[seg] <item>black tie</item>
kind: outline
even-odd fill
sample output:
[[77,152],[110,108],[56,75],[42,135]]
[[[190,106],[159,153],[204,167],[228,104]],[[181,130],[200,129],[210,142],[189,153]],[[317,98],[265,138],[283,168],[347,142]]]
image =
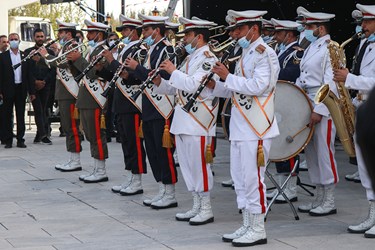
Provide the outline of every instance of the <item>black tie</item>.
[[361,48],[359,52],[354,61],[354,65],[352,73],[355,75],[359,75],[360,74],[360,70],[361,64],[363,58],[367,47],[370,43],[371,42],[366,41]]

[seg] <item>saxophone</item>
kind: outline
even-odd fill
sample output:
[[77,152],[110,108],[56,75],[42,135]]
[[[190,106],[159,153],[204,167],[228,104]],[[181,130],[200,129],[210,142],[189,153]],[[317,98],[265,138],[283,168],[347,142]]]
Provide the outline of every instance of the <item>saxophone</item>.
[[[355,124],[355,110],[348,91],[345,87],[345,82],[335,82],[339,96],[338,98],[329,88],[328,84],[323,85],[318,91],[315,97],[315,103],[318,104],[322,103],[325,104],[330,112],[336,128],[338,136],[343,146],[345,152],[351,157],[356,157],[353,137]],[[334,41],[332,41],[328,44],[328,48],[331,64],[333,69],[340,69],[346,67],[346,60],[344,47],[350,42],[361,37],[361,32],[358,32],[341,44],[341,45]]]

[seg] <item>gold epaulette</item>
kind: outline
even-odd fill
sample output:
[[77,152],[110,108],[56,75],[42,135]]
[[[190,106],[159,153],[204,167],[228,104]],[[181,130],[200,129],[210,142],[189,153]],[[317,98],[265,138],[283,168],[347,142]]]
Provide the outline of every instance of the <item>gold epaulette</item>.
[[207,58],[211,58],[215,56],[214,55],[212,52],[208,51],[204,51],[204,54]]
[[167,40],[163,40],[163,43],[167,46],[173,46],[172,43]]
[[298,46],[293,46],[292,48],[295,50],[300,51],[304,51],[304,49]]
[[266,47],[264,45],[260,44],[254,49],[259,53],[262,54],[266,49]]

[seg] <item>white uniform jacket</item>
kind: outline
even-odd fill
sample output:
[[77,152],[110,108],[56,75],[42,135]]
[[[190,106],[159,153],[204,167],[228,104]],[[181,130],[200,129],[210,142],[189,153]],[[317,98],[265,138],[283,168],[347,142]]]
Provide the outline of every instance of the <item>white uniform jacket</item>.
[[[205,45],[195,51],[190,55],[186,59],[182,64],[179,70],[175,70],[168,81],[163,79],[159,87],[154,87],[154,93],[161,94],[176,94],[177,91],[184,91],[193,94],[195,93],[201,82],[203,77],[209,74],[211,69],[218,59],[213,54],[209,52],[209,46]],[[215,136],[216,124],[216,118],[213,123],[208,132],[188,113],[182,110],[182,104],[180,100],[176,105],[170,131],[176,135],[180,134],[200,136]],[[208,108],[212,109],[212,101],[214,97],[212,94],[212,90],[206,88],[201,92],[200,96],[205,102]],[[207,53],[210,53],[212,56],[208,58]]]
[[[235,72],[234,74],[229,74],[224,82],[217,81],[213,94],[216,96],[225,97],[232,97],[234,92],[240,93],[248,96],[267,97],[271,92],[275,88],[280,69],[278,58],[274,50],[264,43],[260,36],[257,40],[250,44],[249,48],[243,49],[242,56],[237,62]],[[230,125],[230,140],[238,141],[253,140],[260,140],[259,136],[254,132],[235,105],[232,105]],[[271,127],[268,131],[261,139],[266,139],[276,137],[279,133],[276,117],[274,117]],[[260,44],[266,48],[264,52],[260,53],[257,48]],[[245,74],[242,76],[241,70]]]
[[330,41],[330,35],[326,35],[311,43],[310,45],[305,51],[304,55],[301,60],[300,65],[300,77],[296,79],[296,84],[300,87],[306,91],[306,93],[312,102],[314,107],[314,112],[324,116],[329,116],[330,114],[325,104],[321,103],[317,105],[314,102],[314,100],[316,93],[321,86],[325,84],[329,84],[331,90],[336,94],[337,90],[334,82],[333,81],[333,73],[328,50],[327,46]]
[[349,73],[346,80],[345,85],[348,88],[357,90],[364,95],[367,96],[367,95],[375,85],[375,43],[371,43],[367,47],[361,63],[360,71],[360,75],[357,76],[353,74]]

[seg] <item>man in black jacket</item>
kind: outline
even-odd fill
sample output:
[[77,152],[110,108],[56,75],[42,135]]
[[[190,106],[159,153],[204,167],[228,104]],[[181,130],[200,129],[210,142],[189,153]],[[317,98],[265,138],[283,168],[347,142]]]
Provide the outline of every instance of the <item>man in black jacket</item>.
[[[50,89],[52,83],[55,79],[56,72],[55,71],[56,69],[48,66],[44,58],[37,53],[31,60],[27,60],[27,62],[29,73],[29,78],[31,90],[36,97],[32,104],[34,109],[34,113],[35,121],[37,128],[37,132],[33,143],[40,143],[48,145],[52,145],[51,140],[47,137],[48,133],[47,100],[48,101]],[[45,40],[45,36],[43,30],[37,28],[34,32],[34,36],[35,46],[32,47],[25,50],[25,55],[31,54],[34,50],[38,50],[43,44]],[[54,55],[53,51],[48,49],[49,54]]]
[[[17,147],[22,148],[27,148],[24,142],[25,126],[25,108],[27,93],[28,91],[30,94],[30,100],[33,101],[36,95],[32,95],[28,79],[28,75],[27,64],[21,61],[24,56],[23,52],[19,50],[20,39],[18,33],[9,33],[10,49],[0,55],[0,98],[3,98],[3,106],[4,116],[1,118],[4,119],[4,136],[5,148],[12,148],[13,136],[12,121],[13,108],[15,105],[17,126]],[[22,65],[15,69],[11,65],[16,65],[20,63]]]

